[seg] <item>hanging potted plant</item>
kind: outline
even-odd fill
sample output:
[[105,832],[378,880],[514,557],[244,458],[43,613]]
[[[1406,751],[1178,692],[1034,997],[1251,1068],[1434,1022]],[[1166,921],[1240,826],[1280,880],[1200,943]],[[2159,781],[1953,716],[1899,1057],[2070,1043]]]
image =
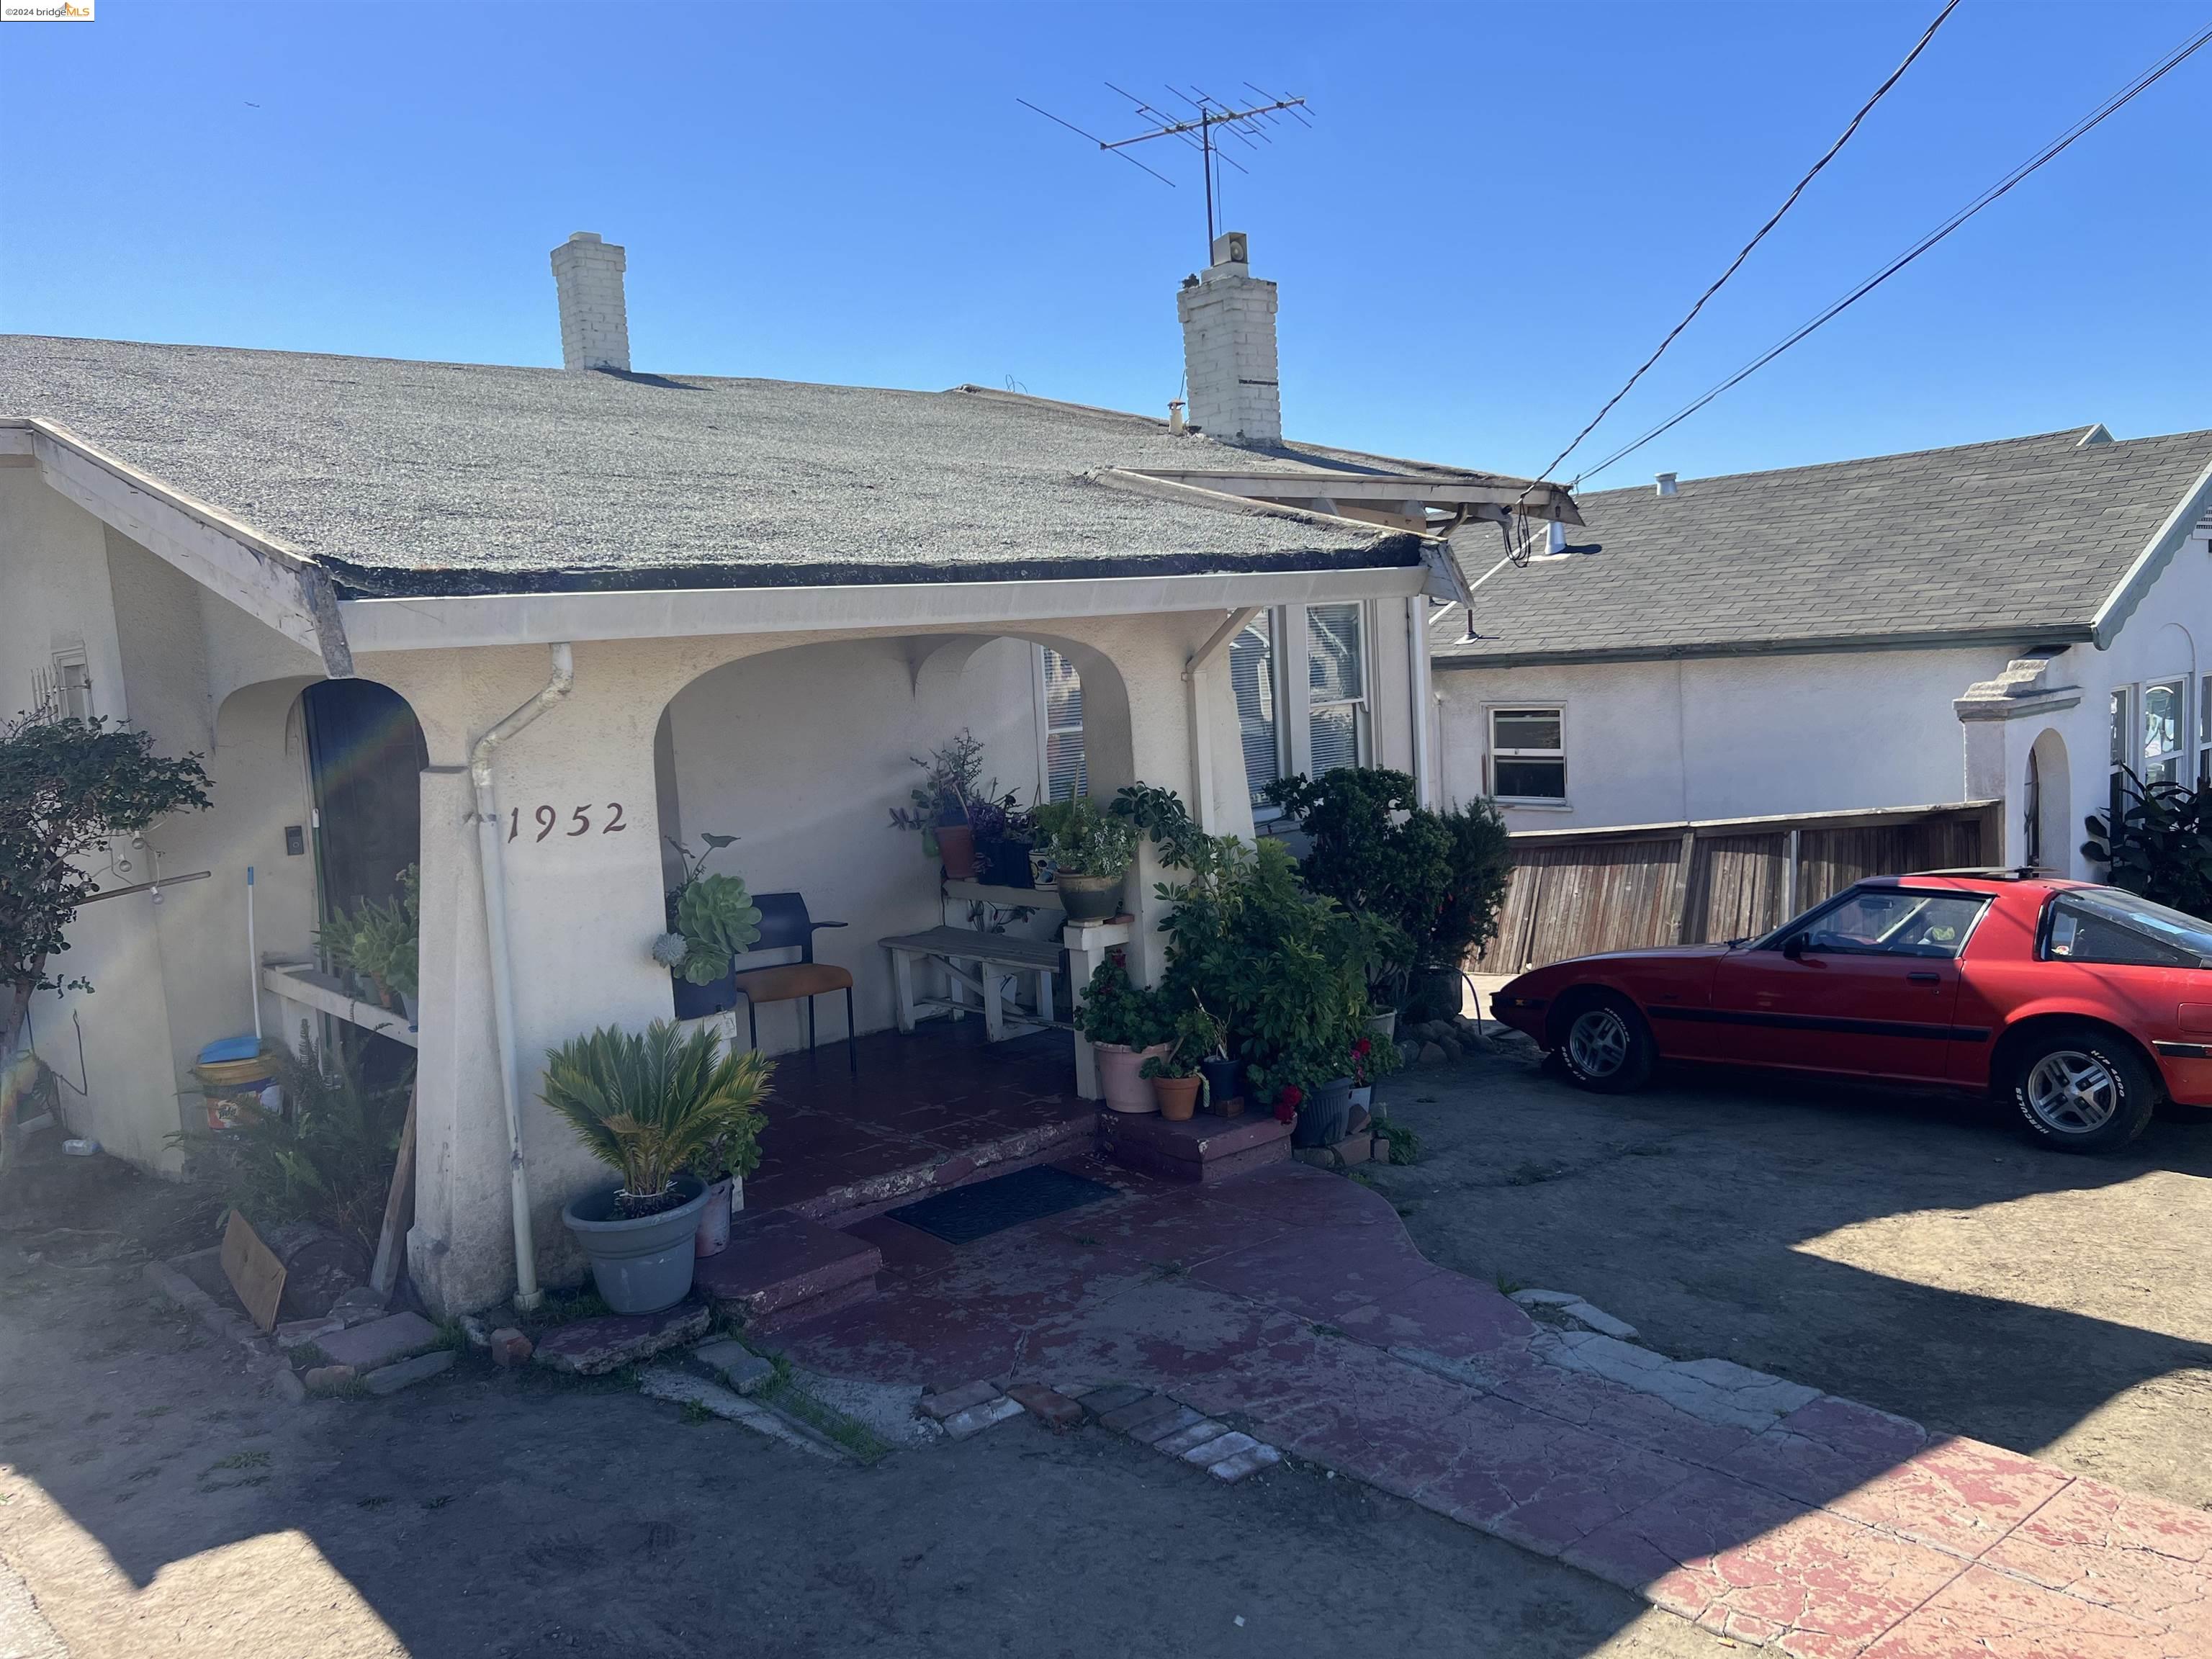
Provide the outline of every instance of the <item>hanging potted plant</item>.
[[890,808],[892,827],[922,833],[925,852],[939,857],[947,879],[970,879],[976,874],[976,812],[986,803],[1004,808],[1016,799],[1011,794],[1000,796],[995,779],[988,786],[981,781],[984,745],[963,727],[951,741],[926,757],[910,757],[924,774],[923,781],[910,790],[911,806]]
[[666,896],[668,931],[657,938],[653,947],[653,958],[670,969],[673,981],[675,1013],[679,1020],[702,1018],[735,1007],[735,957],[750,949],[759,938],[760,913],[740,878],[702,872],[707,859],[734,842],[735,836],[702,832],[703,848],[695,858],[681,842],[671,841],[681,860],[682,878]]
[[1134,987],[1120,959],[1109,955],[1093,973],[1074,1023],[1093,1046],[1104,1103],[1112,1110],[1133,1115],[1148,1114],[1159,1109],[1143,1073],[1145,1061],[1171,1052],[1173,1029],[1156,994]]
[[1122,908],[1124,881],[1137,853],[1139,830],[1128,818],[1103,811],[1090,797],[1077,797],[1068,801],[1042,804],[1035,809],[1039,848],[1055,868],[1054,882],[1066,919],[1078,923],[1109,920]]
[[621,1175],[617,1185],[587,1193],[564,1206],[563,1219],[591,1261],[595,1289],[616,1314],[647,1314],[672,1306],[690,1292],[702,1216],[708,1205],[708,1183],[689,1170],[720,1139],[732,1149],[752,1146],[772,1067],[754,1050],[723,1050],[718,1034],[702,1026],[683,1036],[670,1022],[655,1021],[641,1035],[609,1027],[575,1039],[549,1054],[543,1098],[568,1121],[586,1148]]

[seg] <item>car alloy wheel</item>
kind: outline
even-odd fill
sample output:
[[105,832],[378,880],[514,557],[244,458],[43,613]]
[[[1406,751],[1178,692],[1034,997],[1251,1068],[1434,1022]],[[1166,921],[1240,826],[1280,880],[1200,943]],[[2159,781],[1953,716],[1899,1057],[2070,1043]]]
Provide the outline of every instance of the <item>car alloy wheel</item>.
[[2075,1136],[2094,1133],[2109,1123],[2120,1107],[2124,1086],[2104,1060],[2093,1054],[2063,1048],[2044,1055],[2030,1070],[2023,1089],[2026,1104],[2041,1123],[2057,1135]]
[[1627,1024],[1617,1009],[1603,1006],[1581,1013],[1572,1023],[1567,1038],[1568,1055],[1576,1071],[1594,1081],[1609,1079],[1620,1071],[1629,1058],[1632,1038]]

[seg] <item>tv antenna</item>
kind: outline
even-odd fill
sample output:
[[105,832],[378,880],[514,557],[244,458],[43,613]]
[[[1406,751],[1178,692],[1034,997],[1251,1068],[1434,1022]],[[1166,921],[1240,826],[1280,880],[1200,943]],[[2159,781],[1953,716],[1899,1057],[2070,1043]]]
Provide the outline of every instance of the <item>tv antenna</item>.
[[1116,155],[1172,188],[1176,182],[1130,153],[1134,147],[1158,139],[1176,139],[1200,154],[1205,188],[1208,258],[1216,235],[1217,208],[1223,198],[1220,168],[1226,166],[1246,174],[1249,170],[1224,149],[1222,140],[1231,137],[1252,151],[1273,142],[1268,130],[1287,118],[1310,129],[1313,124],[1304,112],[1308,104],[1304,97],[1279,97],[1247,81],[1243,85],[1263,101],[1240,106],[1217,98],[1193,83],[1188,91],[1168,86],[1170,96],[1189,106],[1194,114],[1181,118],[1108,82],[1108,88],[1130,102],[1139,115],[1157,124],[1146,131],[1122,140],[1105,140],[1022,98],[1019,104],[1095,143],[1100,150]]

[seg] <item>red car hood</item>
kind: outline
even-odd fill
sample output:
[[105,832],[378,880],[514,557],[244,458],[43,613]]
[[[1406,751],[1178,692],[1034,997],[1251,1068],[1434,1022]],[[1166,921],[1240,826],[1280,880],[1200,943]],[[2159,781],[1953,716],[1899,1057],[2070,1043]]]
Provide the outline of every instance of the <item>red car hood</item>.
[[1735,946],[1723,943],[1652,947],[1592,954],[1567,959],[1523,973],[1502,988],[1502,994],[1545,995],[1549,986],[1559,981],[1576,977],[1593,964],[1632,962],[1647,965],[1676,961],[1686,964],[1705,962],[1727,955]]

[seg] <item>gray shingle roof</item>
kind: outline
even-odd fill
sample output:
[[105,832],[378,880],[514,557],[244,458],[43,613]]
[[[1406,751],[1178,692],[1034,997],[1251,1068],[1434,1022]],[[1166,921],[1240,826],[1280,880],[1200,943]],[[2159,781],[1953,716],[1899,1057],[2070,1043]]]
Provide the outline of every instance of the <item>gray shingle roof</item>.
[[[2085,637],[2090,621],[2212,460],[2212,430],[2085,445],[2076,431],[1752,474],[1681,480],[1676,497],[1660,497],[1651,486],[1577,495],[1586,528],[1567,533],[1571,553],[1500,570],[1475,591],[1475,641],[1465,641],[1467,613],[1455,606],[1437,617],[1433,635],[1437,659],[1470,663],[1695,654],[1828,641],[1863,644],[1962,635]],[[1471,580],[1490,568],[1502,550],[1496,539],[1461,535],[1455,549]]]
[[[1240,466],[1250,453],[1167,431],[1157,420],[967,389],[936,393],[704,377],[668,378],[34,337],[0,337],[0,416],[48,418],[149,474],[310,554],[352,592],[384,596],[588,587],[805,585],[1408,566],[1419,562],[1418,538],[1317,519],[1212,508],[1111,489],[1079,476],[1104,468]],[[1270,466],[1342,465],[1340,454],[1296,446],[1270,454]]]

